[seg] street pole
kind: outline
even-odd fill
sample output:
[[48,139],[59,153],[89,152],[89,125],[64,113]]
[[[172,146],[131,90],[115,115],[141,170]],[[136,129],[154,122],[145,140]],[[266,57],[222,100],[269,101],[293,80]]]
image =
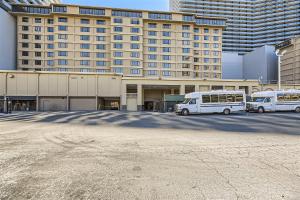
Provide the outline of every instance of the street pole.
[[281,56],[283,56],[279,54],[278,57],[278,90],[281,90]]

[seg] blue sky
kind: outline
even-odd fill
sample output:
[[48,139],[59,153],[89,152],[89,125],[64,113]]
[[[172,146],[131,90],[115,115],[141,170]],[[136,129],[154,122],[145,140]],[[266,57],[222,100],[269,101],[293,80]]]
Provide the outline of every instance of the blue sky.
[[153,10],[162,10],[167,11],[168,9],[168,0],[62,0],[63,3],[72,4],[86,5],[97,6],[111,7],[122,8],[138,9]]

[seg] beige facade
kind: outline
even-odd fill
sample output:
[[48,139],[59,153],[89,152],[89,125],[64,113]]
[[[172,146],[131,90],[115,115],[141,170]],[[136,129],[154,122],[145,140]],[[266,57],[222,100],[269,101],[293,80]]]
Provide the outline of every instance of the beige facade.
[[280,50],[280,53],[285,52],[281,58],[281,82],[284,84],[300,84],[300,37],[295,37],[280,44],[276,46],[278,47],[276,48]]
[[[258,81],[240,80],[219,80],[209,79],[205,80],[160,78],[126,77],[114,74],[110,74],[55,72],[35,72],[13,71],[0,71],[0,112],[6,109],[10,101],[10,109],[17,111],[35,110],[42,111],[55,111],[102,110],[106,109],[115,110],[127,110],[131,111],[142,110],[159,110],[157,107],[163,102],[166,95],[182,95],[196,91],[221,90],[245,90],[249,95],[253,92],[265,90],[273,90],[277,89],[277,85],[259,85]],[[298,85],[283,85],[283,89],[300,89],[300,84]]]
[[[18,42],[17,69],[22,70],[51,71],[80,72],[105,73],[115,73],[133,77],[154,77],[194,79],[221,79],[222,32],[225,27],[225,19],[199,16],[180,13],[104,8],[69,5],[53,4],[49,6],[33,6],[15,5],[12,14],[17,17]],[[31,8],[39,8],[39,13],[33,12]]]

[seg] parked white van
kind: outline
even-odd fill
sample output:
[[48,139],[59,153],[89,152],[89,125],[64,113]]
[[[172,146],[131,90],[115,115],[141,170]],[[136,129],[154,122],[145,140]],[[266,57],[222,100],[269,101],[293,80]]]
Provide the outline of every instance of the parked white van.
[[251,97],[251,101],[247,103],[247,111],[255,111],[261,113],[269,111],[273,112],[278,111],[294,111],[299,113],[300,111],[300,90],[281,90],[279,91],[271,91],[257,92],[252,94]]
[[244,91],[212,91],[208,92],[198,92],[190,93],[185,95],[185,100],[181,104],[177,104],[175,109],[177,114],[186,115],[192,114],[209,113],[223,113],[227,115],[233,112],[241,111],[245,111],[246,107],[246,96]]

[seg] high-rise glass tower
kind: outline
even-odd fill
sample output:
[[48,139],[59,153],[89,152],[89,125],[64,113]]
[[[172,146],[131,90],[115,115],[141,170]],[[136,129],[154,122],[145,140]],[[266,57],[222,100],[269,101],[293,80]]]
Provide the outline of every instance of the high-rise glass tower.
[[241,54],[244,54],[251,51],[255,48],[268,44],[273,45],[281,42],[296,35],[300,34],[300,0],[170,0],[170,10],[196,14],[199,15],[223,17],[227,19],[227,27],[223,34],[223,52],[237,52]]

